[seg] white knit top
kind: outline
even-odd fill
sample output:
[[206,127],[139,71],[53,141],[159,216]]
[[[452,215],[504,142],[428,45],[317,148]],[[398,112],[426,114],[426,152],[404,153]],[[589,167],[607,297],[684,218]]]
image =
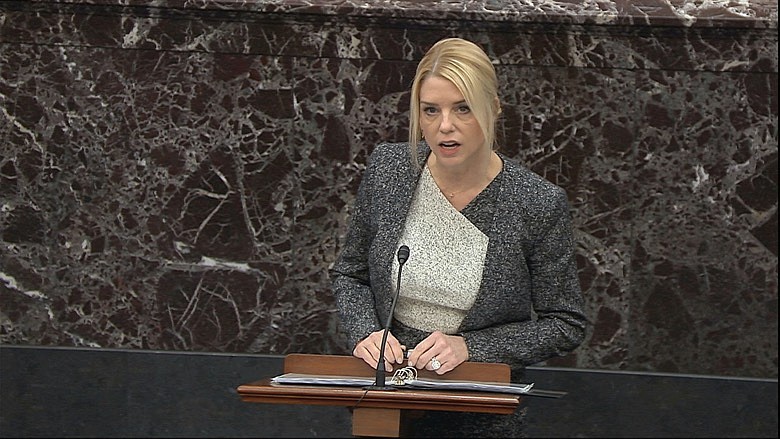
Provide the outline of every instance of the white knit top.
[[[489,238],[479,230],[448,201],[436,184],[429,170],[426,166],[421,175],[406,221],[399,245],[407,245],[410,249],[410,257],[403,267],[401,289],[394,315],[397,320],[407,326],[429,332],[438,330],[448,334],[456,333],[464,317],[473,304],[480,287]],[[393,274],[394,284],[398,273],[398,261],[394,260]]]

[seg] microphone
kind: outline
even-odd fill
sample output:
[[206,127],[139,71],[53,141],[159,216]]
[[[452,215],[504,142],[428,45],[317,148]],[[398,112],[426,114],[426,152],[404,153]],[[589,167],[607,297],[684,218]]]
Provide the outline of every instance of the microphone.
[[375,384],[366,388],[369,390],[396,390],[395,386],[385,386],[385,353],[386,341],[396,305],[397,300],[400,294],[401,276],[403,266],[409,257],[410,251],[408,246],[403,245],[398,249],[397,258],[399,263],[397,283],[397,287],[387,320],[384,331],[380,348],[380,353],[376,370]]

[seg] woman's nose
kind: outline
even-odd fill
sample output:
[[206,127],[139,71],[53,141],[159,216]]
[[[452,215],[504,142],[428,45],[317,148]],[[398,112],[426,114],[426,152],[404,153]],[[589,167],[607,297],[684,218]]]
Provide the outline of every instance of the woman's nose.
[[451,115],[447,112],[443,112],[442,114],[441,121],[439,129],[443,132],[451,132],[454,127],[453,122],[451,118]]

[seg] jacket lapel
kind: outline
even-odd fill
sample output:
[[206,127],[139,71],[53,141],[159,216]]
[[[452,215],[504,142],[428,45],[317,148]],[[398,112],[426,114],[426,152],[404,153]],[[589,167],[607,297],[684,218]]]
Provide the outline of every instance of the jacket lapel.
[[[472,307],[466,315],[461,325],[461,330],[477,327],[481,327],[485,315],[491,315],[491,310],[493,310],[503,302],[499,296],[503,293],[501,284],[507,279],[507,270],[515,271],[509,265],[518,258],[519,243],[516,238],[508,239],[518,235],[505,231],[524,227],[520,218],[517,217],[517,208],[512,204],[516,198],[512,194],[511,182],[514,178],[513,174],[515,170],[512,163],[504,156],[500,156],[504,162],[505,175],[499,190],[492,225],[488,233],[489,241],[482,281],[479,292]],[[522,276],[522,273],[514,273],[508,277]]]

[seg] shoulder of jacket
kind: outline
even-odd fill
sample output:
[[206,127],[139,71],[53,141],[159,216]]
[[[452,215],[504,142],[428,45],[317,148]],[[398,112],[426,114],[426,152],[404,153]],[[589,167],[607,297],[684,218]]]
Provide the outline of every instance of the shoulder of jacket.
[[369,156],[369,161],[387,160],[391,158],[399,157],[403,156],[408,158],[409,152],[409,147],[407,142],[384,142],[376,145]]
[[380,172],[387,177],[392,178],[398,178],[398,176],[409,176],[415,174],[410,156],[411,151],[407,142],[398,142],[396,143],[381,143],[377,145],[368,157],[367,168],[370,172]]
[[506,163],[505,168],[510,179],[514,184],[533,187],[544,190],[547,190],[555,192],[562,191],[562,188],[521,164],[514,159],[502,156]]
[[509,200],[514,200],[524,206],[524,210],[541,211],[556,210],[568,203],[567,199],[567,195],[564,189],[526,167],[509,158],[505,167],[506,177],[506,187],[509,193]]

